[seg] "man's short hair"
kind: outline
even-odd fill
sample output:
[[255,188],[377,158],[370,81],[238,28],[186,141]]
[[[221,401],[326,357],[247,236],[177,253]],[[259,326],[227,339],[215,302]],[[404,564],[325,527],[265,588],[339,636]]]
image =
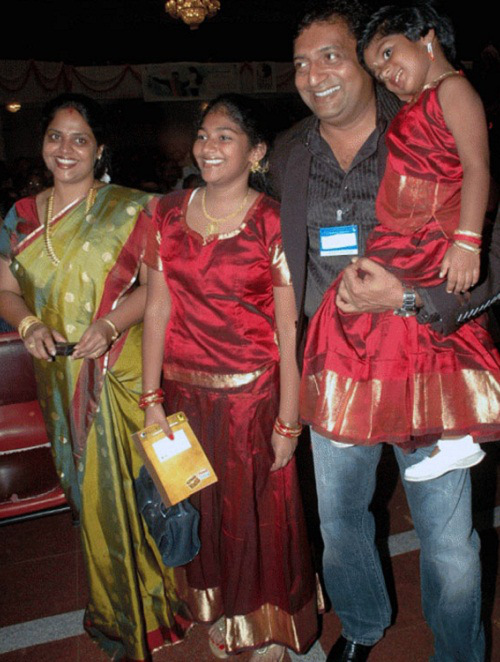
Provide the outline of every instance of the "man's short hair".
[[358,0],[310,0],[304,4],[300,13],[296,18],[293,35],[294,40],[306,29],[314,23],[321,22],[333,22],[339,18],[344,20],[352,34],[357,40],[360,35],[369,17],[369,11],[366,5]]

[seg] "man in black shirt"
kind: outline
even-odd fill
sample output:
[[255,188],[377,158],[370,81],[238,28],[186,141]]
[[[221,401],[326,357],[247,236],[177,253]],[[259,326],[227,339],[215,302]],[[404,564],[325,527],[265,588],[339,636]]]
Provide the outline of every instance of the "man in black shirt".
[[[362,256],[368,234],[375,225],[375,197],[385,165],[385,133],[400,104],[386,90],[375,88],[372,80],[356,59],[356,37],[365,13],[355,0],[325,1],[306,11],[299,23],[294,44],[296,87],[313,114],[286,133],[277,143],[272,161],[272,172],[277,190],[281,193],[283,242],[292,275],[299,315],[299,337],[304,337],[304,321],[315,312],[326,289],[342,270],[346,269],[337,304],[346,312],[376,312],[404,307],[419,310],[421,323],[432,322],[440,330],[451,331],[456,323],[458,302],[442,288],[427,292],[405,292],[404,286],[381,266],[359,256],[366,278],[360,279],[356,267],[350,265],[353,254]],[[325,586],[343,626],[342,636],[328,655],[328,662],[367,660],[372,646],[380,640],[391,621],[391,609],[375,541],[374,519],[369,509],[375,487],[377,466],[383,446],[349,446],[330,441],[311,430],[322,533],[325,545],[323,564]],[[429,482],[403,483],[421,545],[422,596],[424,613],[435,637],[435,660],[479,662],[484,659],[484,635],[480,620],[481,595],[478,534],[472,528],[469,471],[453,471]],[[430,454],[428,447],[408,454],[394,448],[401,471]],[[500,285],[491,277],[476,301],[491,300],[498,292]]]

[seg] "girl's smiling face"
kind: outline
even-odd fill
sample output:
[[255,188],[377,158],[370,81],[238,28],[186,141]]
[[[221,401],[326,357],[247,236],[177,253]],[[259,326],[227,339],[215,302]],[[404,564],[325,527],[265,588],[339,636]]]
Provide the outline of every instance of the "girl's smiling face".
[[427,50],[427,44],[431,42],[435,32],[431,30],[427,35],[414,42],[401,34],[395,34],[383,36],[375,36],[364,52],[364,60],[371,73],[392,92],[402,99],[406,100],[419,93],[427,82],[432,80],[430,73],[433,62]]
[[252,147],[247,135],[223,108],[216,108],[204,118],[193,147],[193,153],[203,178],[207,184],[221,185],[235,183],[239,178],[248,180],[250,166],[254,161],[258,161],[265,155],[266,147],[262,144]]

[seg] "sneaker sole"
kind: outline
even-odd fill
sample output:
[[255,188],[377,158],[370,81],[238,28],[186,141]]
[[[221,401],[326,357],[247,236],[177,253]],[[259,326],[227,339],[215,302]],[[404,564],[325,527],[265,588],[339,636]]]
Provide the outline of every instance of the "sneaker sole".
[[452,465],[447,467],[442,470],[438,470],[438,472],[433,472],[428,474],[415,477],[407,477],[405,471],[404,479],[410,482],[421,482],[437,478],[453,470],[470,468],[480,463],[485,456],[486,455],[484,451],[480,450],[479,452],[461,459],[457,459]]

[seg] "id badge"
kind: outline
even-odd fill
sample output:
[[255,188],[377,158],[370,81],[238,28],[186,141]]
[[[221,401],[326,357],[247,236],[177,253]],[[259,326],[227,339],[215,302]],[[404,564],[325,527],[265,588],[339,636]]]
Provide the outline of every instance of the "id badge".
[[319,235],[320,256],[331,256],[354,255],[358,255],[358,225],[346,225],[344,226],[337,226],[320,228]]

